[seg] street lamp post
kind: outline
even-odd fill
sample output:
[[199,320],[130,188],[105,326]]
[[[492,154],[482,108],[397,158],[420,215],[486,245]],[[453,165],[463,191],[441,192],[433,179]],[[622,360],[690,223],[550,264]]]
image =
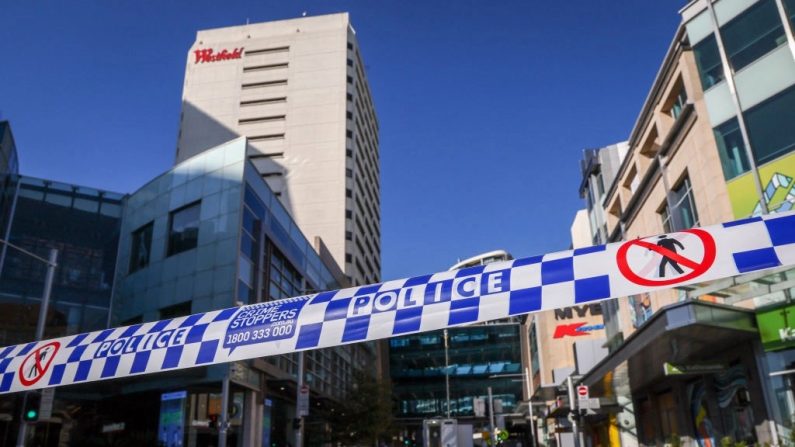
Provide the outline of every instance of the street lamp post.
[[489,416],[490,432],[491,444],[494,445],[496,440],[495,431],[496,428],[494,410],[493,405],[493,401],[492,388],[490,385],[487,389],[488,402]]
[[[0,239],[1,243],[48,265],[45,280],[44,289],[40,306],[35,336],[36,342],[43,338],[50,297],[54,278],[55,269],[57,265],[58,250],[53,248],[49,253],[49,259],[45,259],[33,253],[11,243],[7,241]],[[27,392],[22,396],[22,403],[20,413],[20,423],[17,440],[16,447],[24,447],[25,439],[27,436],[27,425],[24,421],[23,414],[27,400]]]
[[445,328],[443,332],[444,336],[445,362],[445,376],[446,398],[446,416],[449,420],[451,416],[450,407],[450,371],[449,358],[448,335],[448,330]]

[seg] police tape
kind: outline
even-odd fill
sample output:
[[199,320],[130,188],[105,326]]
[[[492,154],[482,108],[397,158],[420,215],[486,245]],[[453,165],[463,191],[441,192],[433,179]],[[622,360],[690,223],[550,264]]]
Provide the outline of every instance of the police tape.
[[209,312],[0,348],[0,393],[4,393],[168,371],[392,337],[503,318],[723,278],[774,267],[795,265],[795,212],[754,218],[624,242],[583,248],[416,277]]

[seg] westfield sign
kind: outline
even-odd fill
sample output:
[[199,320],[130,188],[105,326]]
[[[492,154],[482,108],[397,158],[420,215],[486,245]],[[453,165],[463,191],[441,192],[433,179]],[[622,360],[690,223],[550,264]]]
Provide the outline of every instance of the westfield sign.
[[195,59],[194,63],[197,64],[237,59],[241,58],[244,48],[242,47],[234,49],[231,51],[224,49],[216,53],[213,49],[199,49],[194,51]]

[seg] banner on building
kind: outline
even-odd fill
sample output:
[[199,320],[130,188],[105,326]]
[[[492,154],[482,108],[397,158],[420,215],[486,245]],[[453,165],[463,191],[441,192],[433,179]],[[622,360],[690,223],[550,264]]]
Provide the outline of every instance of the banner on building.
[[398,336],[601,301],[607,299],[728,277],[774,267],[795,265],[795,212],[751,218],[708,227],[525,258],[375,284],[250,305],[0,348],[0,393],[13,392],[188,368]]
[[[795,208],[795,151],[759,167],[758,171],[763,190],[763,194],[770,212],[786,212]],[[761,213],[761,207],[751,171],[726,182],[734,216],[738,218]]]

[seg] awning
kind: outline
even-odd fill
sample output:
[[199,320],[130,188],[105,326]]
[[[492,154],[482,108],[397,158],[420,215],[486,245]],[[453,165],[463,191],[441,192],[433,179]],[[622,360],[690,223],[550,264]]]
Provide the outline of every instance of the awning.
[[583,376],[580,382],[590,386],[592,396],[606,396],[604,385],[607,377],[616,385],[616,380],[623,380],[627,375],[631,375],[631,390],[637,390],[663,379],[664,362],[674,362],[684,364],[710,360],[716,354],[758,336],[753,311],[701,301],[686,301],[667,306],[659,310],[641,328],[626,339],[622,345]]

